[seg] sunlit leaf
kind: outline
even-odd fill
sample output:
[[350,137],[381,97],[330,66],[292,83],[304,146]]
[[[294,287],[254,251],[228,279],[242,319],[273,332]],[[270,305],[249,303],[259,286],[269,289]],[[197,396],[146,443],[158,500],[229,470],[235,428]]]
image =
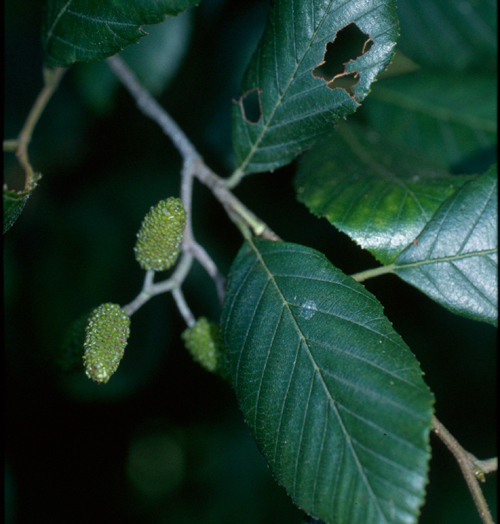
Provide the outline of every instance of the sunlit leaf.
[[321,142],[300,159],[295,184],[298,199],[306,205],[316,216],[325,217],[332,224],[370,252],[385,265],[392,262],[419,234],[445,199],[470,178],[450,175],[410,151],[386,141],[379,135],[364,128],[351,125],[343,125],[331,136]]
[[45,59],[51,66],[66,67],[77,61],[86,61],[103,59],[115,54],[126,46],[137,41],[148,33],[142,29],[142,25],[155,24],[163,21],[167,15],[176,15],[197,4],[200,0],[78,0],[48,0],[42,27],[42,40]]
[[[394,0],[367,1],[363,0],[342,1],[312,0],[278,0],[271,5],[267,28],[246,72],[242,85],[242,97],[232,108],[232,134],[238,172],[249,173],[271,170],[287,164],[298,154],[308,148],[320,137],[332,131],[335,124],[356,110],[367,95],[376,76],[390,64],[398,29]],[[327,55],[324,72],[315,69],[323,63],[328,42],[341,46],[330,60]],[[347,40],[341,37],[341,30],[353,33]],[[349,79],[356,85],[344,88],[343,81]],[[341,64],[329,69],[337,57]],[[333,79],[339,84],[328,83]]]
[[497,167],[493,166],[488,172],[474,180],[467,183],[452,196],[446,200],[415,242],[408,247],[395,261],[395,273],[453,312],[473,319],[485,321],[496,325],[498,314],[498,216]]
[[232,265],[222,319],[222,328],[227,346],[230,370],[240,406],[258,444],[279,483],[283,485],[296,504],[312,516],[323,520],[328,524],[415,523],[423,500],[429,456],[428,438],[431,425],[432,395],[424,382],[418,362],[384,316],[381,304],[362,286],[336,268],[322,255],[315,250],[294,244],[250,239],[244,244]]

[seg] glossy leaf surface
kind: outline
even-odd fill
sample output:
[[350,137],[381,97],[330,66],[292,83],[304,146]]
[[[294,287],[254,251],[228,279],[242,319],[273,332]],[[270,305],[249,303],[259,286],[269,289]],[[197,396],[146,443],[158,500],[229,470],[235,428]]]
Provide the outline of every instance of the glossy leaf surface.
[[395,272],[401,277],[453,312],[473,319],[485,321],[496,325],[498,313],[498,214],[497,169],[495,165],[487,173],[468,183],[446,200],[418,238],[418,243],[410,245],[395,261]]
[[415,522],[423,500],[429,454],[428,438],[431,425],[432,395],[423,380],[418,362],[384,316],[380,303],[362,286],[333,266],[323,255],[312,249],[294,244],[252,239],[243,245],[232,265],[222,319],[222,325],[234,387],[243,413],[278,482],[283,485],[296,504],[312,516],[331,524],[406,523]]
[[[348,2],[319,0],[277,0],[271,7],[267,28],[245,74],[242,84],[242,98],[232,108],[232,136],[238,171],[242,173],[264,172],[285,165],[321,137],[331,132],[335,124],[356,110],[367,95],[376,75],[389,65],[398,30],[394,0],[352,0]],[[323,63],[327,44],[335,40],[338,32],[353,23],[364,36],[365,44],[360,52],[345,60],[343,70],[351,76],[359,79],[352,89],[330,88],[325,80],[314,74],[314,69]],[[257,114],[253,120],[246,115],[247,96],[256,98]]]
[[117,0],[48,0],[42,27],[42,40],[45,60],[52,66],[67,67],[77,61],[86,61],[104,59],[117,53],[127,45],[138,42],[141,37],[148,33],[140,27],[149,24],[155,24],[163,21],[167,15],[176,15],[199,3],[199,0],[171,0],[147,1],[135,0],[131,1]]
[[430,163],[399,146],[389,143],[376,133],[350,125],[343,125],[331,136],[321,142],[300,159],[295,185],[298,199],[306,205],[315,215],[326,218],[332,224],[370,252],[385,265],[392,262],[419,234],[445,199],[470,178],[450,175]]

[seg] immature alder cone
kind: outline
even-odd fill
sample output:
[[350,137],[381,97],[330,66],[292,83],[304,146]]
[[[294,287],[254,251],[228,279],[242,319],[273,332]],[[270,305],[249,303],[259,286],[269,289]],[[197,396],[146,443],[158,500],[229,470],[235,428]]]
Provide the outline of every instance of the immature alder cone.
[[226,353],[219,326],[203,317],[199,317],[194,326],[185,330],[182,335],[185,345],[195,361],[199,363],[208,370],[220,375],[224,378],[228,378],[228,374],[226,358]]
[[163,271],[173,266],[179,254],[186,222],[186,212],[179,198],[171,197],[160,202],[150,210],[144,219],[140,230],[137,236],[137,242],[134,249],[136,259],[144,270]]
[[118,304],[107,303],[101,305],[93,311],[88,320],[84,345],[84,354],[83,359],[87,376],[98,383],[106,383],[117,369],[124,352],[130,332],[130,318]]

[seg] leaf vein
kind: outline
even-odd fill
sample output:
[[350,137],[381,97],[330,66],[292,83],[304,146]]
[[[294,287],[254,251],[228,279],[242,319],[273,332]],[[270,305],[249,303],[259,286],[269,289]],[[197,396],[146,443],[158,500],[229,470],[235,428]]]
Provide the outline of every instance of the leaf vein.
[[[256,420],[259,412],[259,404],[261,396],[262,387],[267,368],[272,347],[280,324],[280,320],[276,322],[275,328],[270,340],[269,345],[269,349],[266,356],[266,360],[263,367],[261,375],[260,382],[257,392],[257,396],[255,404],[255,418]],[[280,314],[280,318],[281,318],[283,314],[284,309],[283,307]],[[276,456],[276,449],[275,454]]]
[[137,24],[130,23],[124,22],[120,22],[109,19],[105,20],[93,17],[85,14],[72,11],[68,9],[66,14],[71,14],[72,16],[100,24],[109,25],[125,26],[132,27],[137,27]]

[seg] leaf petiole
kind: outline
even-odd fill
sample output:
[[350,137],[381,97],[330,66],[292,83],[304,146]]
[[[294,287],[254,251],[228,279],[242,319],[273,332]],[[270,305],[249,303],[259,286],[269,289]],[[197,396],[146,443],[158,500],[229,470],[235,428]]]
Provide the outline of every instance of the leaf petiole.
[[397,267],[393,264],[379,267],[377,268],[371,269],[354,274],[350,275],[355,281],[360,282],[378,276],[389,273],[394,273],[394,268]]

